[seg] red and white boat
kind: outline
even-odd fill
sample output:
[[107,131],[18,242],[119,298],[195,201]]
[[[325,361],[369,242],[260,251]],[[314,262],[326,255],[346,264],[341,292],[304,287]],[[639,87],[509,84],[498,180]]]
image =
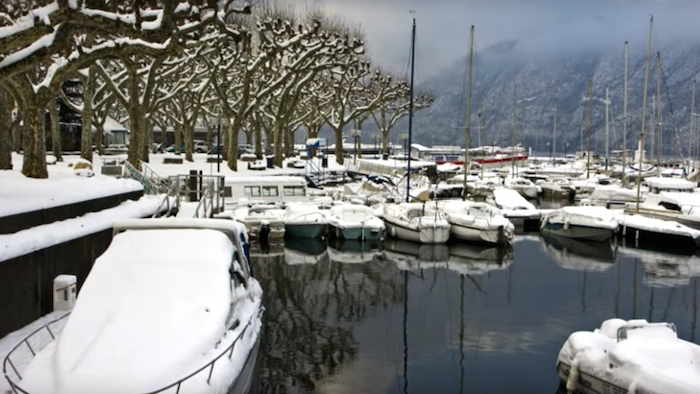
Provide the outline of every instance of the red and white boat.
[[[489,146],[481,146],[470,149],[470,156],[473,162],[477,163],[485,168],[495,168],[509,165],[514,162],[516,166],[525,166],[529,157],[527,150],[520,146],[511,147]],[[412,158],[423,161],[432,161],[439,165],[446,163],[450,163],[460,165],[464,165],[464,148],[457,146],[438,146],[428,147],[418,144],[412,144]]]

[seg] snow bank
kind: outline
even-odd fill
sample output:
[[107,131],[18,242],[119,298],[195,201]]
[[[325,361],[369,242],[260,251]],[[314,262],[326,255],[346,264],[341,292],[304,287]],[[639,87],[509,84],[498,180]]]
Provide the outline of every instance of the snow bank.
[[112,177],[97,175],[90,177],[77,176],[73,174],[73,168],[64,167],[65,163],[60,163],[61,168],[55,170],[54,166],[49,167],[50,175],[48,179],[39,179],[27,178],[18,171],[0,171],[0,216],[6,216],[65,205],[113,195],[144,190],[139,182],[128,179],[116,179]]
[[[643,392],[647,394],[661,394],[665,393],[684,394],[692,394],[700,392],[700,346],[677,338],[675,331],[664,324],[651,324],[644,320],[625,321],[620,319],[611,319],[604,322],[600,328],[590,332],[574,332],[568,339],[559,353],[559,361],[567,364],[572,367],[567,384],[567,390],[574,391],[581,372],[634,392]],[[627,338],[617,342],[617,334],[620,327],[626,327]]]
[[162,196],[143,196],[139,201],[126,201],[119,206],[94,213],[89,213],[80,217],[40,226],[6,235],[0,235],[0,262],[24,255],[65,242],[111,228],[115,221],[130,218],[141,218],[155,214],[162,201]]
[[[212,387],[206,385],[207,370],[184,383],[180,393],[222,393],[231,384],[232,372],[240,371],[257,337],[259,321],[255,321],[262,293],[256,280],[249,281],[250,293],[241,288],[231,294],[229,270],[234,248],[226,235],[216,230],[149,230],[129,231],[116,235],[108,250],[96,262],[79,295],[75,308],[59,338],[40,352],[25,372],[22,387],[30,392],[63,394],[100,393],[108,394],[149,392],[168,385],[206,365],[231,344],[252,318],[253,323],[234,350],[235,357],[216,365]],[[233,302],[236,306],[235,312],[241,324],[232,331],[225,331]]]

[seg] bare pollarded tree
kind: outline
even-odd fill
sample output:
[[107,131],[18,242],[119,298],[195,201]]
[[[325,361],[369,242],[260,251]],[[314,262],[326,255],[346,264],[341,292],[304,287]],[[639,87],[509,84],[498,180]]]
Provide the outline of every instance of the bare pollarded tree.
[[[408,82],[404,80],[396,78],[388,74],[384,74],[378,70],[370,86],[373,89],[387,92],[386,98],[378,103],[374,111],[371,111],[371,115],[377,126],[380,131],[382,142],[382,152],[389,155],[389,149],[388,144],[391,131],[398,121],[409,114],[410,104],[410,87]],[[424,94],[414,99],[414,111],[429,107],[433,103],[433,98]]]
[[[249,7],[235,7],[236,0],[217,1],[203,0],[191,0],[187,2],[165,1],[151,1],[146,9],[140,0],[125,0],[113,2],[89,1],[40,0],[29,2],[16,2],[0,11],[0,27],[8,27],[0,32],[0,82],[8,87],[22,110],[25,129],[23,173],[27,177],[44,178],[48,176],[45,159],[44,112],[50,101],[54,100],[64,80],[79,70],[87,67],[99,59],[111,56],[156,56],[169,51],[176,51],[204,27],[211,24],[225,29],[224,20],[231,14],[249,12]],[[237,32],[226,31],[234,36]],[[130,148],[130,159],[134,159]]]

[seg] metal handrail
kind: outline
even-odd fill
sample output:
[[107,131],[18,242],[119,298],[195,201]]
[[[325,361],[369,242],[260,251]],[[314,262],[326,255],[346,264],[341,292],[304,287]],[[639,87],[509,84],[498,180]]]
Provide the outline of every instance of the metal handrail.
[[19,386],[10,376],[7,367],[9,365],[16,376],[21,380],[22,376],[13,362],[11,358],[14,352],[18,350],[24,343],[32,354],[32,357],[36,357],[37,352],[42,349],[35,350],[28,341],[37,334],[45,330],[49,333],[50,336],[54,341],[56,337],[50,326],[64,319],[70,315],[70,311],[64,315],[36,329],[11,349],[3,361],[3,373],[7,381],[15,394],[19,392],[23,394],[30,394]]
[[[157,394],[162,393],[169,389],[176,388],[176,394],[180,392],[182,384],[208,368],[209,370],[206,384],[210,384],[213,373],[214,367],[221,358],[228,353],[229,360],[231,359],[235,346],[245,333],[255,317],[254,314],[246,324],[244,328],[229,346],[216,357],[207,364],[186,376],[166,386],[156,390],[142,394]],[[67,317],[69,313],[43,326],[36,330],[13,348],[3,362],[3,372],[5,377],[15,394],[31,394],[18,385],[9,375],[6,369],[8,363],[21,381],[21,376],[10,359],[13,352],[19,348],[19,346],[25,343],[32,353],[33,357],[36,356],[37,351],[32,348],[27,340],[43,329],[49,330],[48,331],[54,341],[55,337],[49,326]],[[265,308],[261,306],[256,316],[260,318]]]

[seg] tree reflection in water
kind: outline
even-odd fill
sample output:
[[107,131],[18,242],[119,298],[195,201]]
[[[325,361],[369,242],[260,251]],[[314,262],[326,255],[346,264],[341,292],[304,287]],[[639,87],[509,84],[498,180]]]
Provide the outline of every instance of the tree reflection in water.
[[344,264],[327,258],[316,264],[300,264],[290,265],[284,262],[284,255],[253,258],[257,278],[263,287],[265,310],[261,352],[263,357],[262,384],[261,393],[294,393],[313,392],[318,381],[335,375],[340,368],[353,362],[357,356],[358,344],[353,334],[353,326],[377,312],[403,301],[403,283],[392,263],[384,261],[379,254],[368,263],[360,264]]

